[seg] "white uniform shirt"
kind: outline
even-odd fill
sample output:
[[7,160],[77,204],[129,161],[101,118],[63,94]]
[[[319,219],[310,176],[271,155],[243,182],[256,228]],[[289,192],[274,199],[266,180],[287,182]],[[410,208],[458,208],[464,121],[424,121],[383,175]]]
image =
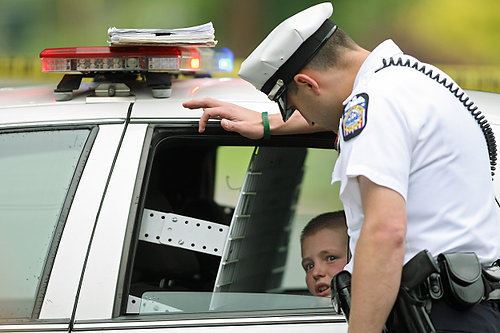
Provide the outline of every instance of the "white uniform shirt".
[[[477,123],[459,100],[445,87],[416,69],[402,66],[390,66],[375,73],[383,64],[381,59],[390,57],[408,59],[413,63],[417,60],[404,54],[390,39],[377,47],[367,58],[357,74],[352,94],[346,99],[344,115],[353,105],[367,99],[363,130],[355,130],[356,135],[346,141],[342,132],[342,121],[339,133],[341,150],[332,175],[332,182],[341,181],[340,197],[344,205],[349,230],[351,251],[355,252],[364,218],[357,176],[363,175],[375,183],[398,192],[406,201],[407,227],[405,251],[405,263],[421,250],[426,249],[434,255],[444,252],[459,251],[475,251],[482,263],[490,263],[500,256],[500,225],[496,216],[493,185],[490,174],[488,153],[484,136]],[[426,72],[431,68],[442,73],[434,67],[426,64]],[[352,271],[352,260],[345,269]],[[360,93],[366,94],[359,98]]]

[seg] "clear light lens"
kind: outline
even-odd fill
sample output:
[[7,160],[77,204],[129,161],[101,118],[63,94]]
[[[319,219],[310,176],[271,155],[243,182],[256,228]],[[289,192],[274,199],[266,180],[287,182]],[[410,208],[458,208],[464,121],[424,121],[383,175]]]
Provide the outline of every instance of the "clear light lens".
[[103,71],[124,70],[124,57],[111,57],[109,58],[82,58],[76,59],[76,70],[84,72]]
[[70,59],[62,58],[42,58],[42,72],[64,72],[71,71],[71,61]]
[[218,61],[218,69],[223,72],[232,72],[233,70],[233,59],[231,58],[220,58]]
[[179,69],[179,58],[177,57],[150,57],[148,63],[149,63],[148,70],[167,71],[171,70],[174,71],[178,71]]

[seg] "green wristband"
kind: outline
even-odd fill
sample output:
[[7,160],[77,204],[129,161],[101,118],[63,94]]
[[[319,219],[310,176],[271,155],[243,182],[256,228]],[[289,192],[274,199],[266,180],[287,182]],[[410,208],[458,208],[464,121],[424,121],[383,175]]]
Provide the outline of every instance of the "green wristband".
[[270,139],[271,133],[269,121],[268,114],[268,112],[262,112],[262,118],[264,129],[264,134],[263,139],[266,140]]

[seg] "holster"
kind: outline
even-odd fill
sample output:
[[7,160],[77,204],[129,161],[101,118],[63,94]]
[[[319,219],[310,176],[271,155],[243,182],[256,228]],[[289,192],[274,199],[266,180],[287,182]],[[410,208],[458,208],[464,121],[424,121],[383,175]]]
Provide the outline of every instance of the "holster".
[[460,252],[458,253],[443,253],[438,255],[438,261],[440,268],[444,291],[444,298],[449,304],[449,305],[458,309],[465,309],[479,303],[485,297],[485,286],[481,274],[482,270],[481,265],[475,253],[469,252]]
[[[470,307],[485,299],[500,300],[500,260],[490,267],[482,268],[480,263],[475,253],[444,253],[439,255],[436,261],[428,251],[424,250],[416,255],[403,266],[400,288],[396,302],[383,329],[384,332],[400,332],[419,333],[436,332],[430,318],[431,302],[443,298],[453,307],[461,309]],[[331,285],[332,293],[332,303],[337,313],[343,312],[349,320],[351,276],[349,272],[342,271],[332,279]]]
[[430,319],[427,306],[430,302],[430,296],[427,292],[423,291],[426,281],[432,276],[439,273],[439,268],[437,262],[427,250],[423,250],[410,259],[403,267],[400,288],[395,304],[386,323],[389,332],[427,333],[436,331]]

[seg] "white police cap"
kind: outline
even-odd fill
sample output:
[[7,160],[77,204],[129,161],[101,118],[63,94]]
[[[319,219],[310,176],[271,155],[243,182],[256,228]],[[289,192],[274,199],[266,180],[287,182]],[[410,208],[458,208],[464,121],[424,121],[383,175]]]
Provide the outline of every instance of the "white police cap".
[[279,24],[249,56],[242,64],[238,75],[266,94],[272,100],[278,102],[284,121],[290,116],[292,111],[288,115],[286,108],[286,86],[292,81],[294,76],[315,56],[321,47],[335,31],[337,27],[329,18],[333,12],[332,3],[326,2],[311,7],[298,13]]

